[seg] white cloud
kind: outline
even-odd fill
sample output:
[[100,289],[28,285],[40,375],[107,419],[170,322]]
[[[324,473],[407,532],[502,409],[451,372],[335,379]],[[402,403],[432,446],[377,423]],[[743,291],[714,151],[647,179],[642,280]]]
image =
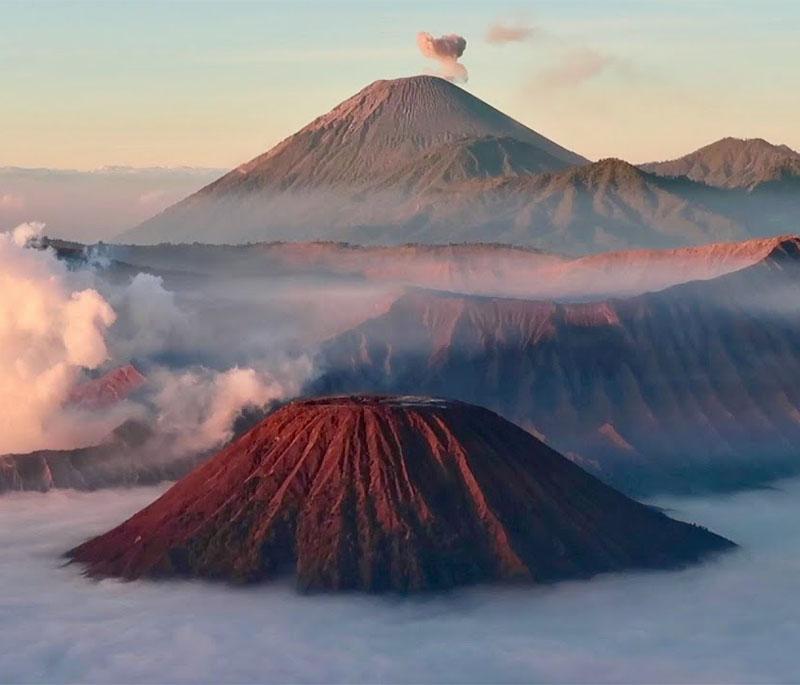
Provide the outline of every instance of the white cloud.
[[800,592],[800,527],[800,481],[782,483],[783,489],[701,499],[659,499],[675,514],[701,523],[744,544],[743,550],[682,572],[621,574],[539,588],[479,589],[408,599],[340,595],[298,596],[285,584],[235,588],[213,583],[88,581],[74,567],[62,568],[59,554],[87,537],[104,531],[153,500],[163,489],[140,489],[82,494],[59,492],[0,497],[0,645],[0,671],[5,681],[176,683],[205,682],[633,682],[792,682],[798,671],[796,598]]
[[173,435],[172,449],[176,454],[199,453],[217,447],[230,440],[234,421],[241,411],[248,406],[261,407],[271,401],[283,398],[288,394],[288,390],[270,375],[257,372],[253,369],[236,367],[224,372],[218,372],[202,368],[181,372],[171,372],[163,369],[151,375],[153,382],[159,389],[153,401],[157,409],[156,429],[164,435]]
[[538,84],[544,88],[555,89],[575,87],[583,84],[601,75],[609,68],[615,64],[615,59],[610,55],[588,48],[579,48],[564,53],[557,62],[540,73],[538,79]]
[[[288,359],[276,352],[268,363],[262,358],[252,360],[258,369],[249,364],[237,365],[236,352],[225,348],[217,350],[217,369],[195,362],[187,369],[180,357],[203,356],[205,346],[221,347],[215,335],[203,326],[202,317],[188,316],[180,307],[174,293],[166,289],[160,277],[141,272],[124,285],[115,284],[102,278],[103,270],[112,263],[102,256],[90,259],[86,269],[70,269],[50,250],[30,249],[44,229],[42,224],[22,224],[12,232],[0,234],[0,454],[22,453],[40,449],[68,449],[100,442],[125,419],[136,416],[154,426],[165,459],[215,448],[232,436],[232,424],[244,407],[258,407],[296,393],[312,371],[307,356]],[[87,370],[128,364],[132,359],[141,364],[148,379],[142,394],[144,405],[130,401],[114,407],[92,408],[71,406],[68,400],[74,387],[85,380]],[[170,368],[161,357],[176,357],[179,361]]]
[[486,34],[486,41],[491,44],[500,45],[516,42],[524,42],[532,38],[538,32],[531,26],[524,23],[503,23],[497,22],[490,25]]
[[24,247],[40,234],[43,226],[39,224],[23,224],[10,233],[0,234],[0,453],[28,451],[52,446],[69,447],[96,437],[78,429],[69,415],[65,415],[63,406],[82,369],[95,369],[109,358],[104,335],[116,319],[113,309],[95,289],[85,288],[50,251],[31,249]]

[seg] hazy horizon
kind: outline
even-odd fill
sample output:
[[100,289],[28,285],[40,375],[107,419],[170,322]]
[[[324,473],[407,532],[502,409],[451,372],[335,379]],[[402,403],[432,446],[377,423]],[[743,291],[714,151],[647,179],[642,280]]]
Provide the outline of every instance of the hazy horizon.
[[492,7],[470,0],[431,7],[429,3],[347,2],[333,4],[309,0],[303,2],[195,3],[190,13],[180,4],[115,2],[5,3],[0,14],[8,34],[0,51],[0,88],[12,95],[0,111],[0,127],[14,133],[0,155],[0,166],[89,169],[105,166],[181,166],[231,168],[265,150],[373,80],[425,73],[435,68],[419,54],[413,40],[418,31],[462,34],[468,42],[462,60],[471,78],[463,87],[539,132],[591,159],[615,156],[639,163],[677,157],[723,136],[757,137],[799,148],[800,141],[793,115],[800,104],[800,78],[792,66],[799,14],[796,3],[773,0],[755,6],[743,1],[720,3],[636,3],[631,1],[511,3]]

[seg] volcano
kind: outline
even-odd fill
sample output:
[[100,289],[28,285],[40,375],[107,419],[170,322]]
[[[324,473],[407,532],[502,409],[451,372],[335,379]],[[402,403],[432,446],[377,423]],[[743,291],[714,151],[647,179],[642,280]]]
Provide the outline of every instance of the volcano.
[[268,151],[239,167],[158,215],[122,235],[120,240],[141,243],[185,242],[224,243],[331,240],[366,245],[477,243],[502,243],[575,254],[634,248],[671,248],[787,233],[797,227],[797,161],[792,150],[760,141],[725,140],[677,162],[636,167],[616,158],[590,162],[520,123],[448,81],[431,76],[376,81]]
[[415,221],[414,197],[424,188],[446,186],[457,180],[559,170],[588,161],[522,124],[450,82],[430,75],[374,82],[272,148],[123,235],[121,239],[139,243],[186,242],[232,243],[259,240],[288,240],[331,239],[370,243],[373,228],[395,227],[393,243],[408,242],[408,223]]
[[725,139],[676,161],[635,166],[614,158],[593,163],[508,116],[454,84],[430,75],[374,82],[272,148],[119,237],[122,242],[235,244],[268,241],[343,241],[360,245],[503,243],[576,255],[634,248],[671,248],[783,234],[797,230],[800,157],[791,149],[756,140]]
[[93,576],[182,576],[251,581],[266,580],[294,569],[301,590],[412,591],[438,589],[491,580],[545,582],[631,568],[665,568],[697,561],[707,553],[731,548],[734,544],[694,525],[678,522],[628,498],[595,479],[520,428],[485,409],[459,402],[417,397],[348,396],[297,401],[276,412],[122,525],[67,553]]

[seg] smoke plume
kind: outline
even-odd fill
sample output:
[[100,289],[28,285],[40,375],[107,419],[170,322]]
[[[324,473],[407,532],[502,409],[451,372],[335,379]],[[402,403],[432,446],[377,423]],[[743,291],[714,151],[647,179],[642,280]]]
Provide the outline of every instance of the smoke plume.
[[118,320],[112,332],[113,336],[111,344],[114,355],[122,361],[136,357],[152,356],[174,349],[179,349],[185,341],[192,338],[189,318],[177,305],[174,294],[165,288],[161,277],[145,273],[138,273],[124,289],[116,291],[108,296],[118,315]]
[[53,446],[72,446],[78,437],[69,416],[62,413],[62,407],[82,370],[97,368],[109,358],[105,335],[117,317],[109,304],[94,288],[83,288],[76,277],[49,251],[27,249],[27,245],[38,237],[44,227],[40,224],[23,224],[10,233],[0,234],[0,453],[28,451]]
[[[0,236],[0,454],[23,453],[41,449],[70,449],[103,442],[117,426],[130,418],[145,422],[153,431],[153,440],[165,460],[216,448],[231,438],[234,423],[245,408],[258,408],[297,392],[312,370],[306,356],[287,360],[274,352],[269,362],[265,350],[241,367],[232,351],[221,350],[213,368],[196,361],[217,338],[201,312],[186,313],[160,277],[140,271],[124,283],[114,277],[110,260],[102,254],[89,255],[80,266],[59,260],[53,250],[40,247],[43,224],[28,223]],[[73,403],[74,392],[96,369],[98,374],[134,360],[148,380],[135,399],[95,406]]]
[[466,39],[456,34],[450,34],[436,38],[428,32],[418,32],[417,37],[417,44],[423,56],[429,59],[438,61],[440,65],[439,75],[454,82],[465,82],[469,79],[467,69],[458,61],[466,49]]
[[246,407],[262,407],[268,403],[286,397],[290,390],[271,374],[259,372],[251,368],[235,367],[224,372],[217,372],[204,368],[192,369],[177,374],[163,369],[153,375],[153,383],[160,388],[154,400],[157,410],[156,430],[163,436],[171,436],[170,447],[173,454],[179,456],[192,453],[201,453],[222,445],[233,437],[234,421]]

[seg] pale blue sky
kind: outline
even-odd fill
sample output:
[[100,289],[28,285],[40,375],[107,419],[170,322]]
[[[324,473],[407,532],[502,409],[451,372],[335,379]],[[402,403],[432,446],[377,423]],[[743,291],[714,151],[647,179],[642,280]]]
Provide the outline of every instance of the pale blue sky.
[[[463,61],[471,73],[467,89],[560,143],[590,157],[619,156],[635,162],[675,156],[725,135],[759,136],[800,148],[800,3],[796,0],[638,0],[564,0],[545,2],[322,0],[240,2],[0,1],[0,165],[90,168],[106,164],[231,166],[251,158],[373,80],[420,73],[432,68],[416,51],[415,33],[461,33],[469,41]],[[526,42],[497,46],[485,42],[486,29],[494,22],[533,25],[539,30]],[[593,63],[596,68],[556,87],[544,85],[544,74],[576,61]]]

